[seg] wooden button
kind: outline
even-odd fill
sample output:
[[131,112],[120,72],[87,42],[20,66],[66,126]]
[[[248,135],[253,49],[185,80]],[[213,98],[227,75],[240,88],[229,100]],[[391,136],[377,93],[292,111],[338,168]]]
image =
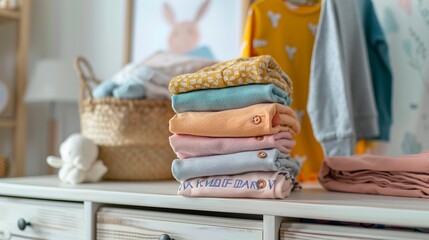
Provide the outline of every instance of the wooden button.
[[262,136],[258,136],[254,138],[258,141],[261,141],[265,138]]
[[253,117],[252,118],[252,123],[256,125],[260,123],[261,123],[261,117],[257,115]]
[[265,180],[261,179],[260,178],[257,182],[257,185],[258,189],[262,189],[266,187],[266,185],[267,185]]
[[266,152],[262,152],[262,151],[258,153],[258,157],[261,158],[266,158],[267,157],[267,153]]

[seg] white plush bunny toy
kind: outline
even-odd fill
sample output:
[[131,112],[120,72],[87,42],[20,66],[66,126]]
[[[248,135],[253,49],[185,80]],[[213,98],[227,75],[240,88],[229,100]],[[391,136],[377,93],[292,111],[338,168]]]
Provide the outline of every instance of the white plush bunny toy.
[[60,149],[61,158],[50,156],[47,159],[47,163],[54,168],[60,168],[58,175],[60,180],[65,183],[76,184],[84,182],[98,182],[107,171],[107,168],[101,160],[97,160],[98,154],[98,148],[93,141],[79,134],[72,134],[61,144]]

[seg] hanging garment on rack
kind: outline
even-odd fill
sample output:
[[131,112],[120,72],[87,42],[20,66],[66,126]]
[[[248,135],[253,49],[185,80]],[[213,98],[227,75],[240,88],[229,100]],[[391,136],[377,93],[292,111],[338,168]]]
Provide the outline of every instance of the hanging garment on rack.
[[429,149],[429,58],[428,54],[429,48],[429,44],[425,40],[429,39],[429,16],[426,14],[429,10],[429,1],[412,0],[407,6],[402,5],[404,1],[373,1],[374,6],[381,22],[389,47],[389,52],[393,77],[393,121],[390,135],[390,139],[388,143],[383,143],[371,142],[372,146],[365,146],[364,152],[393,156],[408,154],[419,153]]
[[314,129],[315,136],[321,143],[327,156],[343,155],[347,156],[353,154],[355,145],[357,139],[375,137],[379,135],[378,117],[375,102],[369,65],[362,18],[358,5],[358,1],[352,0],[330,0],[324,2],[323,8],[312,59],[308,105],[307,109]]
[[364,32],[365,36],[370,67],[375,100],[378,113],[379,136],[371,139],[378,140],[388,141],[390,136],[390,130],[392,123],[392,75],[390,65],[387,42],[383,31],[378,19],[373,5],[371,0],[360,0],[358,3],[359,9],[362,16]]
[[378,145],[376,144],[378,143],[370,140],[385,141],[390,141],[390,132],[393,120],[392,112],[393,78],[390,65],[387,40],[376,14],[373,4],[371,0],[361,0],[358,5],[362,16],[363,23],[368,55],[370,64],[372,81],[374,93],[378,114],[379,136],[365,140],[360,140],[356,146],[356,153],[359,154],[369,152]]
[[306,111],[309,82],[310,65],[313,45],[317,28],[321,4],[319,3],[312,6],[300,6],[291,4],[286,1],[278,0],[260,0],[252,4],[249,11],[242,44],[242,56],[247,57],[268,54],[273,56],[293,82],[294,88],[292,107],[296,111],[302,126],[302,132],[294,139],[298,142],[292,151],[292,157],[306,160],[303,165],[302,172],[298,178],[301,181],[309,180],[315,182],[323,157],[323,152],[318,142],[314,139],[311,125]]
[[392,103],[393,115],[392,114],[393,121],[390,133],[390,138],[388,143],[370,142],[366,141],[359,145],[360,148],[358,153],[368,153],[394,156],[417,153],[429,149],[429,59],[427,55],[428,49],[428,45],[422,39],[429,39],[429,16],[428,21],[424,21],[425,14],[429,9],[429,1],[425,1],[414,0],[408,2],[407,8],[404,8],[403,1],[372,1],[382,25],[389,48],[391,68],[393,76],[393,99]]

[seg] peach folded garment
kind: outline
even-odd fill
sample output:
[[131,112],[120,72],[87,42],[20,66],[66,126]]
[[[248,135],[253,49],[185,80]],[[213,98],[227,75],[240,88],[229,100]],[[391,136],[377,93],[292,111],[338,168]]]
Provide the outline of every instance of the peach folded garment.
[[249,198],[282,199],[288,197],[294,186],[294,184],[288,172],[250,172],[245,174],[226,176],[217,176],[196,178],[181,182],[178,191],[179,195],[194,197],[213,197],[236,198]]
[[300,132],[300,125],[293,109],[287,106],[275,103],[270,104],[258,104],[243,108],[216,112],[188,112],[176,114],[170,121],[170,132],[177,134],[182,134],[213,137],[250,137],[274,134],[280,132],[290,132],[293,136]]
[[271,135],[240,138],[222,138],[204,137],[188,135],[173,135],[169,138],[171,146],[175,152],[179,159],[184,159],[194,157],[227,154],[240,152],[275,148],[284,153],[290,153],[291,149],[295,144],[295,142],[292,138],[292,135],[288,132],[281,132]]
[[323,163],[319,176],[320,183],[328,190],[347,192],[399,196],[429,198],[429,152],[418,154],[406,155],[399,157],[389,157],[369,155],[356,155],[349,157],[328,157]]

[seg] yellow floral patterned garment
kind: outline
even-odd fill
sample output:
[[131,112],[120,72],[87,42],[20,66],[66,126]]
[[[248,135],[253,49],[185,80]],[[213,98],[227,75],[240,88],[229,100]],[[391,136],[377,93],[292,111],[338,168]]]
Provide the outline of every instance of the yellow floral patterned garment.
[[251,84],[273,84],[290,94],[292,93],[292,83],[288,76],[284,73],[278,63],[270,56],[257,56],[259,57],[247,58],[241,58],[219,63],[209,67],[204,68],[194,73],[186,74],[177,76],[172,79],[169,84],[169,89],[172,94],[176,94],[198,90],[205,89],[223,88]]
[[312,6],[303,6],[293,5],[287,1],[279,0],[259,0],[252,5],[249,11],[242,44],[242,57],[248,57],[268,54],[274,57],[286,74],[290,76],[293,81],[294,89],[292,107],[296,112],[301,123],[302,129],[300,134],[295,137],[297,144],[292,150],[291,157],[305,161],[302,168],[301,173],[297,178],[301,181],[316,181],[318,172],[324,157],[322,149],[319,143],[315,140],[309,118],[306,109],[309,85],[310,67],[312,52],[320,11],[320,2]]

